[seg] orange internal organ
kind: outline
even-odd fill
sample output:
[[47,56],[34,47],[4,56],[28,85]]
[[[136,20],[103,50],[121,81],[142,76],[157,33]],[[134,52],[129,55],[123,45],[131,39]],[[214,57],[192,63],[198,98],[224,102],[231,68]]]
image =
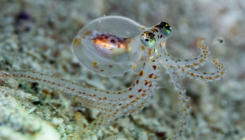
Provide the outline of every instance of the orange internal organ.
[[128,44],[130,41],[130,39],[126,38],[122,38],[118,36],[109,34],[100,34],[92,38],[92,40],[96,49],[105,56],[108,57],[116,57],[114,56],[122,54],[129,51],[130,51],[130,46],[129,48]]

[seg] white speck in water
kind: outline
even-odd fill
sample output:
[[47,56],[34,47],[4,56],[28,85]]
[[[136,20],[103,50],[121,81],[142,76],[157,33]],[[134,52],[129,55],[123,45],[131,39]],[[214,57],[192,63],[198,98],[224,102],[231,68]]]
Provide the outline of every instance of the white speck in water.
[[99,20],[99,24],[101,21],[102,20]]
[[215,40],[214,38],[213,45],[219,45],[224,44],[225,39],[222,37],[217,37]]

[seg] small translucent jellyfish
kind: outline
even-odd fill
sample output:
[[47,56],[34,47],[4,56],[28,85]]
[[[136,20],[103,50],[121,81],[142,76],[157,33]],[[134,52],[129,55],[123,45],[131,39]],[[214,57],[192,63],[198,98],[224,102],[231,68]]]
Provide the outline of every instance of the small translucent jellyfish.
[[215,40],[214,38],[213,45],[221,45],[225,43],[225,39],[222,37],[217,37]]

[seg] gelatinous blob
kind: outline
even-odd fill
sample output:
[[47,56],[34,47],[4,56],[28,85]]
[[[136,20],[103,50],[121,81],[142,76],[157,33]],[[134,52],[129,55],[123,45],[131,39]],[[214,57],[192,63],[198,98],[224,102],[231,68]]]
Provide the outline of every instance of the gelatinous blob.
[[72,48],[73,52],[82,65],[86,67],[93,72],[97,73],[104,76],[111,76],[120,75],[126,72],[131,69],[135,62],[139,61],[144,52],[141,50],[142,44],[140,40],[140,35],[145,27],[130,19],[124,17],[116,16],[109,16],[105,17],[99,18],[91,22],[81,29],[78,34],[73,41]]

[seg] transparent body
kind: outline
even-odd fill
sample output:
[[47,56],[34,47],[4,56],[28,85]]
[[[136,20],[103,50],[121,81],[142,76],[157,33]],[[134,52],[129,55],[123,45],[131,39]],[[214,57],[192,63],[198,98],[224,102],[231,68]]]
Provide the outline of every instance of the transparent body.
[[103,76],[112,76],[121,75],[131,69],[132,66],[137,62],[138,62],[143,55],[144,52],[140,50],[143,45],[140,40],[140,36],[144,31],[145,27],[130,19],[124,17],[116,16],[106,16],[92,21],[85,26],[80,30],[78,34],[73,41],[72,48],[74,54],[81,64],[87,68],[91,71],[99,74]]

